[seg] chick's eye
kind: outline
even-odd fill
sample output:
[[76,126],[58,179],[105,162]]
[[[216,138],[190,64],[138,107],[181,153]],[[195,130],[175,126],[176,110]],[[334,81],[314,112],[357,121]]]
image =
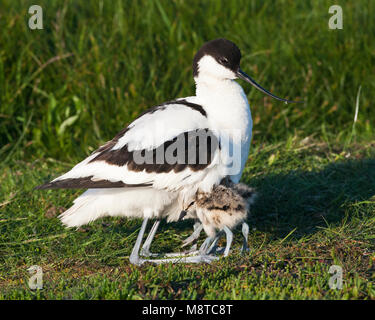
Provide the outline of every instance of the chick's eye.
[[228,64],[228,59],[224,57],[223,57],[219,59],[220,63],[223,64]]

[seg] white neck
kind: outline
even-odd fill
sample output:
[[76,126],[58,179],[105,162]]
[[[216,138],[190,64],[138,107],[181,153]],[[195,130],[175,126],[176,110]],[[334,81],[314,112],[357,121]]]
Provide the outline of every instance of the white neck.
[[252,123],[250,107],[246,96],[241,86],[234,80],[213,78],[209,76],[199,76],[194,78],[196,85],[196,102],[203,106],[208,115],[208,119],[218,128],[225,129],[239,129],[244,139],[248,139],[251,134]]
[[[241,171],[236,175],[230,178],[237,183],[240,178],[248,156],[252,132],[252,123],[250,107],[246,96],[241,86],[235,80],[227,79],[219,79],[208,76],[200,76],[194,78],[196,85],[196,101],[204,107],[208,115],[209,120],[213,128],[219,130],[225,130],[227,134],[231,135],[229,130],[234,130],[233,142],[241,144]],[[240,139],[238,142],[238,136]]]
[[200,98],[206,98],[218,95],[216,94],[223,95],[239,93],[239,87],[242,89],[236,81],[229,79],[218,79],[208,75],[204,76],[194,77],[196,88],[196,96]]

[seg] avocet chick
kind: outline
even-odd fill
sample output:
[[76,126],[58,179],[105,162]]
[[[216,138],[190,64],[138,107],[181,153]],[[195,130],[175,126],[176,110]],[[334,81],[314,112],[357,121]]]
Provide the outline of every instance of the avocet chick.
[[208,254],[215,251],[217,242],[220,236],[216,231],[225,231],[227,238],[227,244],[224,252],[224,256],[228,255],[231,245],[233,237],[232,229],[242,222],[242,231],[244,238],[244,242],[242,251],[247,251],[247,244],[249,227],[245,221],[249,211],[250,206],[254,201],[256,197],[256,193],[254,189],[242,183],[236,184],[229,182],[223,183],[213,188],[212,192],[197,192],[195,200],[187,209],[185,219],[194,218],[200,220],[201,226],[195,226],[195,231],[192,236],[185,240],[184,245],[188,244],[198,238],[203,227],[208,237],[202,245],[200,249],[201,254]]

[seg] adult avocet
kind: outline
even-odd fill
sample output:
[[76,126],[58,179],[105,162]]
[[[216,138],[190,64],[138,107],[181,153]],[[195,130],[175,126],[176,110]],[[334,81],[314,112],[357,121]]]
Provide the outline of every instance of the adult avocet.
[[[83,188],[89,189],[76,199],[72,207],[60,215],[61,222],[68,227],[78,227],[104,216],[121,216],[144,219],[130,257],[131,263],[138,264],[152,260],[140,258],[139,252],[148,220],[157,219],[152,230],[156,230],[160,219],[165,218],[169,221],[178,221],[182,209],[187,207],[195,197],[197,192],[209,192],[225,178],[238,183],[248,156],[252,133],[252,119],[248,101],[242,88],[235,80],[239,78],[248,82],[267,95],[284,102],[294,102],[277,97],[264,89],[240,69],[241,54],[239,48],[231,41],[224,39],[217,39],[205,43],[196,54],[193,61],[193,74],[196,85],[196,95],[164,103],[150,109],[141,115],[112,139],[66,173],[48,183],[41,185],[37,189]],[[210,262],[214,257],[204,254],[180,260],[184,262]],[[149,247],[150,242],[146,240],[145,253]],[[169,261],[168,259],[158,259],[158,262]]]

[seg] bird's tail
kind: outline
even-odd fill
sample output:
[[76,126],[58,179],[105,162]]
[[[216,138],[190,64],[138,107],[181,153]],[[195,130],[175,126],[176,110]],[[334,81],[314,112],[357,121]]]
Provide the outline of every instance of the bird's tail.
[[104,207],[98,203],[98,196],[96,190],[88,190],[81,195],[81,196],[74,200],[74,205],[64,212],[58,217],[65,226],[70,227],[78,227],[93,221],[105,215]]

